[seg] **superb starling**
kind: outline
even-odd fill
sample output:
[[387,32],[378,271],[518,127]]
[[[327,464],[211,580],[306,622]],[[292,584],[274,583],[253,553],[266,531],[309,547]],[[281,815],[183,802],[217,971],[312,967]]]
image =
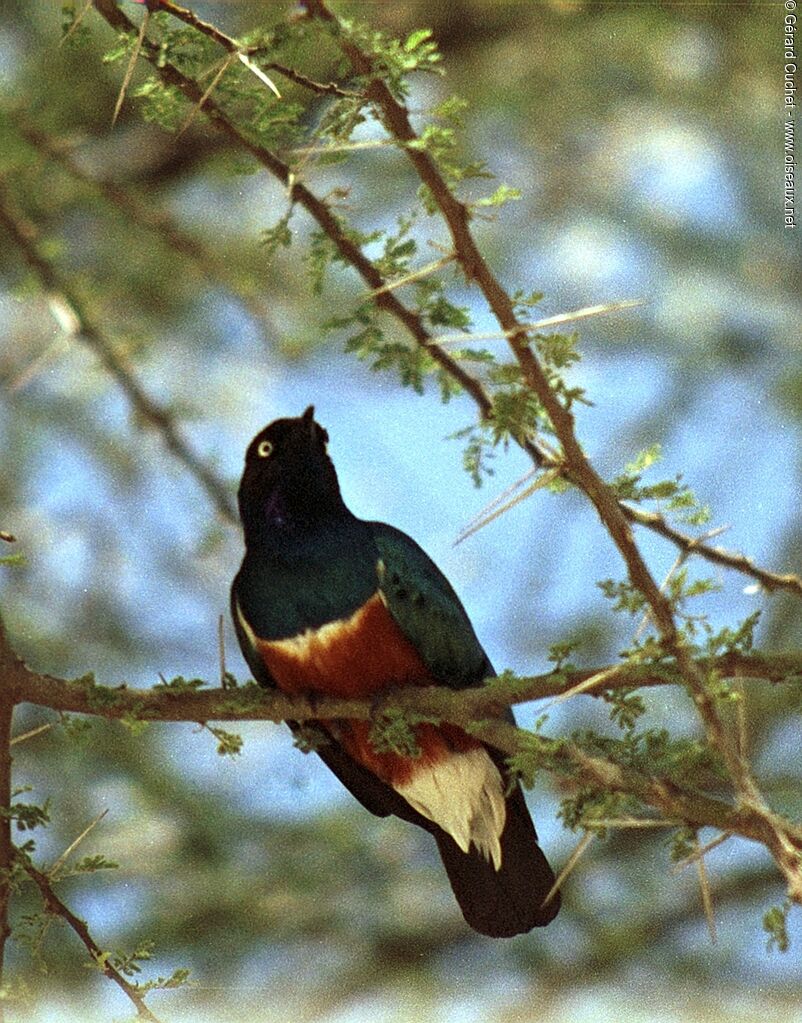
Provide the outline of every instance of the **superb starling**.
[[[327,453],[328,436],[309,407],[299,418],[281,418],[269,424],[249,443],[238,498],[246,551],[231,592],[232,617],[244,656],[257,682],[295,696],[380,699],[382,692],[402,686],[436,684],[458,689],[478,685],[495,674],[463,607],[446,578],[413,539],[390,525],[355,518],[343,502],[335,469]],[[326,740],[315,751],[364,807],[378,816],[393,814],[432,833],[467,924],[488,937],[509,937],[549,923],[559,910],[559,894],[545,902],[555,877],[541,849],[520,787],[499,752],[451,724],[414,724],[417,756],[374,749],[369,721],[337,719],[318,722]]]

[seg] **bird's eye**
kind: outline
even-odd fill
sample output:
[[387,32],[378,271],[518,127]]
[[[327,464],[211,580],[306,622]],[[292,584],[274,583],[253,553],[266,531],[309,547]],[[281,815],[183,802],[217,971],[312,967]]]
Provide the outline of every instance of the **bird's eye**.
[[273,443],[269,440],[265,439],[260,442],[257,448],[257,453],[259,457],[266,458],[270,456],[274,449]]

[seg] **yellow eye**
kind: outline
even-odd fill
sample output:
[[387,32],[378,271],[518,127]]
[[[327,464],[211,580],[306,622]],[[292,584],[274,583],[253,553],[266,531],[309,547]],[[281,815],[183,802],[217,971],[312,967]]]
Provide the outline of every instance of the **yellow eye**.
[[272,454],[274,447],[273,443],[269,440],[266,439],[261,441],[257,448],[257,453],[259,457],[266,458]]

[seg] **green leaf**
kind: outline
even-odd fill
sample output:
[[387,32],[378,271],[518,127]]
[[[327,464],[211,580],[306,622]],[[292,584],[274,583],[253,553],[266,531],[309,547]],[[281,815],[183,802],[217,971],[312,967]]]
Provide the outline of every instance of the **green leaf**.
[[431,29],[425,28],[414,31],[408,36],[403,45],[404,52],[410,53],[417,49],[423,42],[432,38],[433,34]]
[[236,757],[242,753],[243,741],[240,735],[236,733],[229,732],[221,728],[207,725],[206,727],[217,740],[217,751],[218,755]]
[[763,916],[763,928],[768,934],[766,946],[768,951],[776,950],[782,953],[788,952],[790,945],[790,941],[787,929],[787,919],[791,904],[787,900],[784,904],[771,907]]
[[485,197],[478,200],[472,205],[479,207],[498,207],[512,200],[516,200],[521,198],[521,193],[519,189],[501,184],[491,196]]
[[102,60],[104,64],[110,64],[118,61],[131,52],[136,41],[136,36],[132,34],[124,33],[119,35],[115,44],[103,55]]
[[634,475],[639,474],[661,459],[662,455],[661,444],[655,443],[649,447],[640,451],[636,457],[629,463],[625,466],[627,473]]

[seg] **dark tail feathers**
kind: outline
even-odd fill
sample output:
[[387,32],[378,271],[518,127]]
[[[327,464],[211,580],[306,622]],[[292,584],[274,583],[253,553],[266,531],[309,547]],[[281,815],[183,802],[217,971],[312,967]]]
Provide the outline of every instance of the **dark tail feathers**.
[[537,837],[521,789],[517,787],[507,800],[507,820],[501,837],[502,865],[499,871],[472,846],[468,854],[462,852],[451,837],[438,829],[434,835],[453,890],[466,921],[474,930],[491,937],[511,937],[548,924],[556,915],[560,906],[559,892],[545,905],[545,898],[555,882],[554,873],[537,843]]

